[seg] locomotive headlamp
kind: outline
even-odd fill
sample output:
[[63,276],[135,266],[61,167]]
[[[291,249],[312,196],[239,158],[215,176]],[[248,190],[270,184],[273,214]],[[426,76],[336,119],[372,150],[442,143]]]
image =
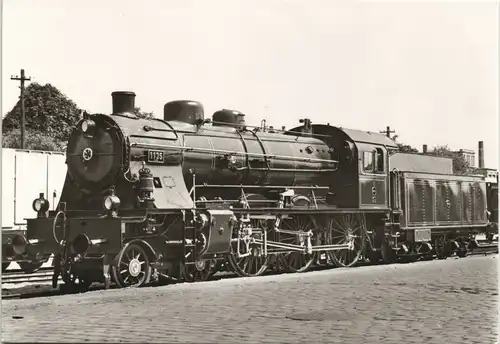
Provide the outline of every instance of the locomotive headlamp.
[[90,131],[91,130],[95,127],[95,123],[94,121],[89,119],[86,119],[81,122],[81,126],[80,127],[81,131],[85,133]]
[[15,253],[19,255],[25,254],[28,243],[28,242],[24,236],[19,234],[17,235],[15,235],[12,240],[12,248]]
[[115,188],[113,185],[109,190],[109,194],[103,198],[103,205],[104,209],[108,211],[108,215],[112,217],[116,217],[117,213],[116,211],[118,207],[119,207],[121,202],[119,198],[115,195]]
[[33,201],[32,206],[33,210],[38,213],[38,217],[44,217],[44,216],[48,209],[49,209],[50,205],[49,201],[44,198],[44,193],[40,193],[38,198]]
[[115,210],[119,207],[120,203],[121,203],[119,198],[118,197],[114,195],[109,195],[111,196],[106,196],[104,200],[104,208],[109,211],[110,210]]

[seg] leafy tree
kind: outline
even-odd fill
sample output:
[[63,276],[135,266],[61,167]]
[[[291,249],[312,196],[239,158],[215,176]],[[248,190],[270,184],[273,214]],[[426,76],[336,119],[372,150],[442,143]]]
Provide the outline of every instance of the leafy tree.
[[398,137],[399,137],[398,135],[394,135],[391,139],[395,142],[398,147],[398,149],[400,152],[411,153],[418,153],[418,150],[412,146],[397,142]]
[[134,110],[134,114],[140,118],[146,119],[150,119],[154,118],[154,116],[153,112],[147,112],[140,109],[142,108],[138,107],[135,107]]
[[[31,150],[56,151],[65,151],[66,143],[62,141],[46,135],[39,131],[35,131],[31,130],[26,132],[25,142],[26,144],[25,148]],[[19,129],[15,129],[4,135],[3,134],[2,145],[3,148],[21,148],[21,134]]]
[[415,148],[409,145],[398,143],[396,143],[398,147],[399,151],[407,153],[418,153],[419,151]]
[[453,162],[453,173],[459,175],[463,175],[468,173],[470,169],[469,163],[465,160],[464,156],[457,152],[454,152],[449,149],[447,145],[435,146],[431,153],[437,156],[447,157],[452,158]]
[[[26,121],[25,125],[28,138],[29,133],[33,132],[34,137],[41,135],[47,136],[48,140],[61,141],[66,142],[75,125],[80,118],[81,111],[74,102],[56,88],[50,84],[43,85],[33,82],[25,89],[25,115]],[[2,131],[5,136],[16,129],[20,129],[20,102],[18,101],[11,111],[7,113],[2,122]],[[11,142],[16,142],[13,138]]]

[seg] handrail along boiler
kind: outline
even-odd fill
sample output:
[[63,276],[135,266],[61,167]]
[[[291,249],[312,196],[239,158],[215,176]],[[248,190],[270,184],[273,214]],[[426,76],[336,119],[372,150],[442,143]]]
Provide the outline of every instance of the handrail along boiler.
[[[259,276],[273,264],[292,272],[306,272],[313,264],[332,263],[338,266],[352,266],[361,258],[392,260],[398,256],[419,257],[433,252],[436,228],[451,221],[444,215],[438,222],[427,215],[424,222],[414,220],[416,206],[408,182],[416,189],[425,178],[425,185],[437,185],[444,178],[391,172],[391,155],[397,148],[393,141],[380,134],[314,124],[308,119],[302,120],[302,125],[287,131],[264,126],[254,127],[246,125],[243,113],[225,109],[215,112],[211,120],[204,118],[203,104],[193,101],[171,101],[164,105],[164,119],[141,119],[134,115],[135,96],[134,92],[113,92],[113,114],[86,116],[78,123],[69,140],[66,154],[68,171],[57,211],[50,211],[43,194],[34,201],[33,207],[38,214],[37,218],[27,220],[27,235],[17,238],[14,250],[34,261],[42,261],[54,254],[54,287],[60,274],[67,285],[87,288],[93,281],[113,282],[121,287],[145,285],[161,276],[191,281],[206,279],[224,264],[241,276]],[[477,202],[476,212],[465,225],[462,218],[453,219],[453,229],[487,228],[485,205]],[[463,177],[458,183],[471,183],[474,192],[482,193],[484,181]],[[440,253],[449,254],[450,239],[445,237]],[[455,206],[466,208],[458,191]],[[447,175],[448,185],[456,180]]]

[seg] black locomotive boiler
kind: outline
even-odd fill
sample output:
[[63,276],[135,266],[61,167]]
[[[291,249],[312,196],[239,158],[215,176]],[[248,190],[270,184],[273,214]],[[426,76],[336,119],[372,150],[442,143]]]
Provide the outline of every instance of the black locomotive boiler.
[[360,259],[394,261],[401,258],[416,259],[436,254],[441,257],[475,248],[473,233],[489,231],[484,178],[392,170],[391,159],[398,148],[393,141],[380,134],[316,124],[305,118],[301,125],[289,131],[246,125],[243,113],[224,109],[216,112],[211,119],[204,119],[203,105],[194,101],[171,101],[164,106],[164,119],[140,119],[133,114],[135,94],[131,92],[113,92],[113,114],[88,116],[79,121],[69,140],[66,154],[68,170],[61,198],[56,211],[48,211],[48,203],[43,194],[32,203],[38,218],[27,220],[27,237],[20,235],[13,240],[13,249],[28,260],[43,261],[54,253],[54,286],[60,274],[66,284],[85,288],[95,281],[116,284],[121,287],[144,285],[161,276],[190,281],[207,279],[225,261],[240,276],[260,275],[273,265],[290,272],[304,272],[317,263],[352,266]]

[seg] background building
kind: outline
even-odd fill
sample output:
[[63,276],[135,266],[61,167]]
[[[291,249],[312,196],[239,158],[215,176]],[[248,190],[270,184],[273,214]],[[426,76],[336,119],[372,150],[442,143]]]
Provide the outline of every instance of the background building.
[[469,165],[469,167],[473,168],[476,167],[475,158],[475,151],[467,149],[461,149],[452,153],[463,156],[465,160]]

